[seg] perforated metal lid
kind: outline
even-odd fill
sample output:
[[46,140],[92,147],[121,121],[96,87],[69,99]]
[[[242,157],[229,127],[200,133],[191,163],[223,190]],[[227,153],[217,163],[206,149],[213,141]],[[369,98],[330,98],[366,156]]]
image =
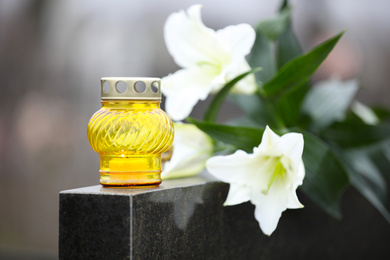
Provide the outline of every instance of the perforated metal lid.
[[161,100],[161,83],[160,78],[140,77],[102,77],[101,80],[101,99],[104,100]]

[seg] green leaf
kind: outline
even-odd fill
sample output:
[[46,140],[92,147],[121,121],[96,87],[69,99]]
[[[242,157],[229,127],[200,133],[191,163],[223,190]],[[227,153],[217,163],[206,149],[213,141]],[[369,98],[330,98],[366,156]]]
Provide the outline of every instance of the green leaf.
[[[277,100],[274,104],[275,104],[275,110],[277,115],[284,123],[288,127],[297,125],[300,119],[301,115],[301,106],[306,94],[310,87],[310,83],[307,81],[303,81],[294,87],[283,94]],[[284,31],[280,35],[278,40],[277,49],[277,65],[278,69],[294,58],[302,54],[302,50],[300,45],[292,29],[291,20],[291,15]],[[284,0],[280,8],[280,12],[290,8],[287,0]]]
[[390,224],[390,215],[386,208],[378,197],[373,189],[366,183],[362,177],[357,174],[353,174],[353,172],[351,169],[349,176],[353,176],[355,177],[350,177],[351,184],[376,208],[385,218]]
[[[282,34],[279,36],[277,48],[277,62],[278,68],[280,68],[292,59],[302,54],[303,52],[298,40],[295,35],[292,29],[291,18],[290,16],[289,22]],[[280,8],[280,12],[290,7],[289,6],[288,1],[283,1],[283,2]]]
[[280,11],[277,15],[273,17],[263,21],[258,25],[258,31],[259,31],[270,40],[273,41],[275,40],[279,37],[281,33],[285,31],[287,25],[288,25],[290,18],[291,11],[290,8],[284,8],[284,9]]
[[288,90],[304,81],[307,81],[325,59],[339,40],[343,33],[341,33],[319,45],[308,53],[301,56],[297,57],[285,64],[273,78],[263,86],[263,90],[265,95],[271,96],[280,94]]
[[234,87],[235,84],[248,75],[257,71],[261,69],[255,68],[238,76],[226,84],[214,97],[204,115],[204,120],[206,121],[215,122],[217,118],[219,110],[224,100],[228,94],[230,90]]
[[358,84],[356,80],[351,80],[344,82],[332,79],[332,80],[323,81],[315,85],[307,94],[302,107],[303,112],[311,117],[313,121],[312,123],[314,128],[321,129],[331,124],[336,121],[344,120],[347,110],[358,90]]
[[257,28],[256,33],[256,38],[255,42],[248,59],[248,62],[252,68],[261,67],[263,71],[256,72],[255,75],[257,83],[260,84],[267,81],[274,76],[276,72],[275,63],[271,46],[272,44]]
[[321,132],[321,136],[328,141],[336,144],[341,147],[346,148],[355,148],[363,146],[370,145],[383,141],[390,138],[390,126],[386,124],[370,125],[365,124],[361,122],[355,121],[348,121],[344,122],[337,122],[332,125]]
[[288,0],[283,0],[283,1],[279,9],[279,11],[285,10],[284,9],[289,7],[289,5]]
[[228,121],[227,124],[228,125],[233,126],[237,126],[254,127],[259,127],[263,128],[267,125],[263,124],[260,124],[252,119],[245,116],[243,117],[239,117]]
[[214,139],[234,146],[238,149],[241,149],[248,152],[253,152],[253,148],[258,146],[260,144],[262,136],[264,129],[251,127],[247,127],[229,126],[217,124],[209,122],[203,122],[196,120],[192,118],[187,118],[187,120],[197,126],[201,130],[209,135]]
[[375,106],[377,107],[372,107],[372,108],[374,112],[378,117],[381,120],[386,120],[390,119],[390,110],[388,108],[379,106]]
[[350,182],[354,188],[355,188],[383,215],[386,220],[390,223],[390,215],[388,211],[378,195],[377,191],[376,191],[374,186],[367,182],[367,180],[358,172],[354,168],[351,164],[350,160],[353,160],[353,158],[348,158],[338,147],[333,147],[333,152],[337,153],[338,157],[343,163],[349,177]]
[[271,116],[270,115],[267,111],[265,104],[266,101],[261,99],[261,97],[257,95],[232,95],[231,94],[230,99],[242,109],[249,118],[256,122],[260,125],[265,126],[268,124],[272,124],[273,119],[269,117]]
[[310,88],[310,84],[306,81],[297,85],[293,88],[286,92],[279,98],[275,101],[275,108],[277,115],[281,118],[285,125],[285,126],[289,127],[296,126],[300,120],[301,116],[301,106],[306,94]]
[[387,142],[383,142],[377,149],[374,149],[369,152],[369,156],[371,160],[375,165],[377,168],[381,173],[383,177],[390,181],[390,143],[388,140]]
[[[383,204],[386,203],[387,195],[387,191],[386,182],[381,173],[377,167],[370,158],[369,149],[356,149],[350,151],[344,152],[346,160],[348,160],[349,165],[353,168],[352,174],[356,174],[360,175],[364,182],[375,194],[376,196]],[[354,176],[350,176],[350,179],[356,177]]]
[[285,30],[280,36],[278,40],[277,51],[277,65],[279,69],[289,61],[296,57],[297,57],[302,54],[302,49],[299,42],[294,33],[292,29],[291,22],[286,28]]
[[324,210],[332,216],[340,219],[341,215],[339,208],[339,203],[341,195],[348,184],[348,180],[347,173],[338,159],[330,149],[328,145],[315,136],[307,132],[303,132],[305,145],[303,155],[303,160],[305,165],[306,175],[301,188],[303,192],[315,202]]

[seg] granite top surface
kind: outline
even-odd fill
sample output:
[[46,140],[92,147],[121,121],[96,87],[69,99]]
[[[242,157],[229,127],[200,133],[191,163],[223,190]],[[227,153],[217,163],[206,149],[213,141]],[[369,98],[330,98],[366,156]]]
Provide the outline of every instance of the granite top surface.
[[215,178],[206,172],[203,172],[197,176],[185,178],[164,180],[158,187],[142,187],[122,188],[124,187],[116,188],[106,188],[101,185],[97,185],[79,188],[66,190],[60,192],[60,194],[93,194],[116,195],[135,195],[153,192],[154,191],[160,191],[172,189],[177,188],[190,187],[192,186],[203,185],[207,183],[217,181]]

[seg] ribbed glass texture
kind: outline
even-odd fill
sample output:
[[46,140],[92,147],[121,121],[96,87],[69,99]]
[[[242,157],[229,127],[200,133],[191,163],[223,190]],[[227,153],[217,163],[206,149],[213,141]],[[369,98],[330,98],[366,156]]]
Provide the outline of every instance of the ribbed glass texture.
[[172,122],[165,112],[160,109],[160,101],[126,101],[102,101],[102,108],[93,115],[88,125],[88,139],[93,149],[100,154],[100,183],[107,186],[157,185],[161,183],[160,172],[161,174],[161,154],[169,149],[173,141],[174,134],[174,130]]

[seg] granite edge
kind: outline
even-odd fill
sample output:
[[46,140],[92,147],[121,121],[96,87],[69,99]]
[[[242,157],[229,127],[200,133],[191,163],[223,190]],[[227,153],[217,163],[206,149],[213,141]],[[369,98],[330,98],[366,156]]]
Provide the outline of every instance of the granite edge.
[[100,195],[123,196],[132,196],[141,194],[145,194],[154,192],[159,191],[169,190],[177,188],[181,188],[197,186],[215,182],[221,182],[206,173],[203,173],[197,176],[184,178],[164,180],[161,185],[157,187],[133,188],[106,188],[101,185],[96,185],[84,187],[65,190],[59,192],[60,195],[75,194]]

